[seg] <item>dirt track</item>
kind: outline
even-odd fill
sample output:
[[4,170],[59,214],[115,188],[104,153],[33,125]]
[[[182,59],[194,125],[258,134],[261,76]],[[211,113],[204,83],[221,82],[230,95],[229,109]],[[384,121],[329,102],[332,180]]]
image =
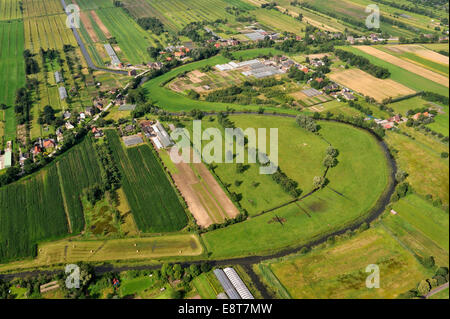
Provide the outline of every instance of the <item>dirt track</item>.
[[373,56],[395,65],[420,76],[427,79],[442,85],[449,87],[449,79],[444,76],[417,65],[406,61],[377,49],[371,46],[357,46],[358,49]]

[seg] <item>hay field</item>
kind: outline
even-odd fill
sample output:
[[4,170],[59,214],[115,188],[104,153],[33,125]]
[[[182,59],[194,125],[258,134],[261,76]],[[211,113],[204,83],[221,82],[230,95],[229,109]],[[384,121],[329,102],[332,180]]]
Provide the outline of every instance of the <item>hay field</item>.
[[15,269],[46,266],[53,264],[82,261],[106,261],[130,259],[145,259],[175,256],[196,256],[201,254],[203,250],[197,235],[180,235],[137,238],[90,241],[63,240],[59,241],[41,244],[38,247],[38,257],[32,260],[11,263],[0,266],[0,271],[6,271],[10,269]]
[[415,93],[415,91],[401,84],[390,79],[379,79],[359,69],[349,69],[341,72],[329,74],[329,77],[334,81],[364,95],[369,96],[380,102],[384,99],[391,97],[393,98],[407,95]]
[[427,79],[442,85],[449,87],[449,79],[442,75],[436,73],[427,69],[414,64],[374,48],[370,46],[358,46],[358,49],[364,52],[374,56],[388,62],[400,67],[411,72],[419,75]]

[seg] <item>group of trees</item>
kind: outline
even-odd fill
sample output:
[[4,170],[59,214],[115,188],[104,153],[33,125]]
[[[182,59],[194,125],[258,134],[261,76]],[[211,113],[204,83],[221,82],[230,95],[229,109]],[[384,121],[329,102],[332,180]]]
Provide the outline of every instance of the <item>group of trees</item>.
[[391,75],[388,69],[373,64],[366,58],[341,49],[336,49],[335,52],[336,56],[341,60],[348,63],[353,66],[356,66],[362,70],[378,78],[385,79]]
[[337,158],[339,154],[339,151],[331,146],[329,146],[326,151],[326,155],[323,161],[323,165],[328,169],[334,167],[338,164],[338,162]]
[[303,114],[299,114],[296,118],[296,123],[301,127],[311,132],[316,132],[319,130],[319,126],[316,123],[312,118],[308,116]]
[[284,172],[283,173],[279,167],[278,170],[273,174],[271,176],[274,181],[281,186],[283,190],[291,195],[291,196],[296,197],[300,196],[302,192],[302,190],[298,188],[298,183],[292,179],[290,179]]
[[28,49],[23,52],[23,56],[25,60],[25,71],[27,75],[39,73],[39,66],[37,62],[33,57],[33,55]]
[[158,19],[154,17],[142,17],[144,18],[139,18],[135,21],[145,30],[150,30],[157,35],[159,35],[165,31],[163,23]]
[[107,191],[113,191],[118,189],[121,185],[121,177],[120,172],[115,162],[110,145],[108,139],[104,139],[103,143],[96,143],[95,148],[99,159],[101,163],[102,170],[101,174],[102,180],[102,188]]

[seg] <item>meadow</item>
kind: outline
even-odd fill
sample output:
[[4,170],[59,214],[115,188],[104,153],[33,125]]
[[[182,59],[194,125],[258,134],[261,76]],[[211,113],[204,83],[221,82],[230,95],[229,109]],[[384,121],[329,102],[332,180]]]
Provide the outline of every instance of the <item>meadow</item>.
[[[390,181],[389,169],[383,152],[375,139],[366,132],[343,124],[328,122],[320,122],[321,130],[321,136],[339,150],[339,164],[328,172],[327,177],[330,181],[329,186],[298,202],[223,229],[208,232],[202,236],[208,251],[216,258],[223,258],[231,256],[240,256],[265,253],[290,246],[298,246],[350,225],[363,218],[374,207]],[[272,127],[283,127],[278,118],[273,117],[272,122]],[[303,161],[291,163],[302,168]],[[290,141],[296,140],[296,135],[293,131]],[[282,170],[287,170],[281,162],[280,166]],[[312,179],[304,183],[310,183],[312,189]],[[305,167],[310,168],[307,161]],[[318,175],[320,171],[312,174]],[[236,120],[237,116],[230,119]]]
[[22,55],[24,48],[24,37],[23,22],[18,21],[7,23],[0,21],[0,81],[2,84],[0,88],[0,104],[3,103],[10,107],[5,110],[0,110],[0,120],[4,120],[4,123],[0,124],[0,136],[4,136],[5,141],[14,140],[16,133],[16,125],[14,108],[13,106],[17,89],[24,86],[25,82],[25,64]]
[[415,194],[411,194],[392,205],[392,209],[397,213],[396,215],[390,214],[382,219],[382,225],[388,228],[393,235],[415,255],[422,257],[433,256],[438,266],[447,266],[449,263],[449,235],[448,231],[449,223],[449,217],[447,213],[439,207],[435,207],[428,201]]
[[143,232],[168,232],[180,230],[187,224],[187,217],[183,208],[177,196],[162,167],[152,149],[146,145],[125,149],[120,140],[116,131],[108,130],[106,134],[111,146],[115,160],[121,172],[124,191],[138,228]]
[[[326,248],[318,248],[305,255],[291,255],[272,262],[265,262],[262,264],[270,269],[292,298],[299,299],[349,299],[391,299],[415,287],[417,283],[428,275],[427,270],[385,231],[381,227],[376,227],[356,235],[349,239],[340,241]],[[368,289],[365,284],[368,274],[365,270],[369,264],[377,264],[380,268],[380,289]]]
[[398,151],[396,158],[398,166],[409,174],[408,180],[417,194],[424,196],[431,194],[434,199],[440,198],[444,204],[448,204],[449,184],[448,180],[449,172],[448,159],[444,159],[440,156],[442,152],[448,152],[448,146],[438,143],[430,138],[417,133],[413,129],[407,130],[407,128],[403,127],[409,134],[413,134],[415,138],[414,140],[409,137],[393,132],[388,132],[385,139],[388,145]]

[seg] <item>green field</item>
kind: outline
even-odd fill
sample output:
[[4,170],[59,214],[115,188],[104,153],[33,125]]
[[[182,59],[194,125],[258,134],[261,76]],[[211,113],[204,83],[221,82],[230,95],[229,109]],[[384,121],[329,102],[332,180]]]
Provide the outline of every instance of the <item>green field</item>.
[[222,287],[215,276],[213,272],[204,273],[195,278],[192,282],[193,285],[202,299],[216,299],[217,295],[223,291]]
[[127,149],[125,150],[116,131],[108,130],[106,134],[112,148],[114,158],[120,169],[125,193],[136,223],[140,230],[144,232],[168,232],[180,230],[187,224],[187,217],[175,192],[156,156],[148,145],[144,145]]
[[[239,255],[240,256],[272,251],[289,246],[296,246],[341,228],[365,216],[370,209],[374,206],[388,184],[389,177],[389,170],[383,153],[374,138],[364,131],[342,124],[327,122],[320,122],[322,136],[340,151],[339,164],[330,170],[327,176],[330,181],[329,186],[298,202],[274,211],[225,228],[206,233],[203,237],[207,248],[215,258],[220,258]],[[272,122],[272,127],[283,127],[284,120],[273,117]],[[299,171],[306,171],[311,168],[307,165],[303,166],[303,161],[291,163],[297,166]],[[281,169],[287,172],[288,176],[294,172],[280,164]],[[296,132],[292,130],[291,142],[297,139]],[[230,118],[239,125],[238,116]],[[254,119],[254,125],[258,126],[259,122]],[[293,156],[295,150],[288,155]],[[281,145],[279,152],[283,152]],[[281,226],[279,220],[284,221]],[[320,171],[311,174],[317,175]],[[310,183],[312,189],[312,179]]]
[[366,58],[372,63],[378,66],[386,68],[390,71],[391,75],[390,78],[395,81],[400,83],[416,91],[428,91],[437,93],[442,95],[449,96],[448,88],[444,86],[429,80],[409,71],[385,61],[375,57],[360,50],[356,47],[338,47],[340,48]]
[[16,123],[15,118],[14,105],[16,90],[25,85],[25,69],[24,60],[22,55],[24,48],[24,37],[23,22],[12,22],[6,23],[0,21],[0,82],[3,84],[0,88],[0,104],[3,103],[10,107],[5,110],[0,110],[0,120],[5,122],[0,124],[0,137],[4,136],[6,141],[15,139],[16,131]]
[[[292,298],[299,299],[386,299],[394,298],[408,290],[416,287],[416,283],[428,275],[427,270],[385,231],[381,227],[377,227],[356,235],[350,239],[340,241],[336,244],[328,248],[317,249],[303,256],[299,255],[291,255],[272,262],[264,262],[263,264],[270,269]],[[380,289],[368,289],[365,284],[367,276],[371,273],[366,273],[366,267],[370,264],[377,264],[380,269]]]
[[385,217],[382,223],[404,244],[415,254],[422,257],[431,255],[435,258],[437,265],[446,266],[449,264],[449,235],[448,231],[449,219],[448,213],[439,208],[435,207],[429,202],[416,195],[410,195],[393,204],[393,208],[397,213],[397,215],[390,215]]
[[399,151],[396,157],[397,165],[409,174],[408,181],[416,192],[423,196],[431,194],[434,199],[440,198],[444,204],[448,204],[449,184],[448,180],[449,172],[449,164],[448,159],[441,159],[441,152],[448,152],[448,146],[438,143],[434,140],[412,130],[406,130],[406,126],[404,129],[410,134],[414,134],[414,140],[401,134],[392,132],[388,132],[386,139],[387,144]]
[[[55,239],[67,234],[71,228],[73,233],[78,233],[84,229],[84,216],[80,197],[84,189],[92,184],[100,182],[100,171],[90,139],[86,138],[83,142],[76,146],[44,169],[22,180],[0,188],[0,261],[34,255],[37,242],[45,240]],[[69,217],[70,225],[68,224],[67,217]],[[28,231],[20,231],[24,229]]]

